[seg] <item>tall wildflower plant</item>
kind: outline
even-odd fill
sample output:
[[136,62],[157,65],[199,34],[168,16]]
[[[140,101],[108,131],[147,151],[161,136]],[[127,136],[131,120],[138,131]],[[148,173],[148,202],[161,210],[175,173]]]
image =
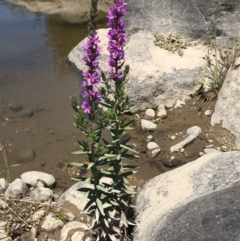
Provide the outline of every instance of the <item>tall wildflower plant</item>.
[[[124,87],[129,70],[129,66],[124,66],[125,57],[124,46],[127,40],[124,28],[124,21],[126,2],[123,0],[115,0],[107,15],[109,31],[108,35],[109,45],[108,43],[109,56],[108,63],[110,71],[106,74],[102,72],[99,66],[98,57],[100,56],[99,41],[96,31],[95,21],[97,10],[97,4],[98,0],[92,0],[91,5],[89,31],[88,39],[83,48],[85,55],[83,59],[88,69],[83,73],[84,79],[82,84],[84,101],[81,105],[78,105],[76,97],[72,97],[72,106],[76,113],[75,115],[76,127],[88,138],[87,142],[83,141],[79,141],[80,150],[75,152],[75,154],[83,154],[87,156],[88,163],[71,163],[75,166],[85,168],[90,170],[91,176],[87,178],[76,179],[92,184],[90,188],[83,188],[80,190],[86,192],[88,202],[83,211],[93,215],[93,222],[91,230],[95,232],[97,236],[97,240],[120,240],[124,241],[128,240],[127,231],[129,224],[134,225],[128,221],[127,211],[129,210],[129,202],[134,193],[133,189],[129,185],[127,177],[135,172],[136,166],[128,165],[123,165],[123,159],[130,158],[137,158],[136,151],[130,148],[129,143],[130,138],[123,138],[126,130],[131,129],[131,125],[133,121],[129,121],[124,118],[124,114],[129,113],[129,100]],[[104,129],[108,130],[112,140],[105,140],[101,135]],[[106,108],[105,112],[100,108],[100,104]],[[100,82],[102,87],[98,86]],[[86,113],[89,118],[86,118]]]

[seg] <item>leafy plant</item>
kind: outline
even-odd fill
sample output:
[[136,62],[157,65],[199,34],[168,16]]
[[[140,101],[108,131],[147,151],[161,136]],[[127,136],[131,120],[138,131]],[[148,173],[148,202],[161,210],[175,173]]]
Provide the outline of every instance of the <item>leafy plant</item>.
[[[219,8],[219,4],[222,2],[219,0],[212,0],[216,3],[216,8],[213,25],[213,29],[211,32],[210,38],[206,40],[209,49],[208,50],[208,54],[205,58],[208,64],[208,67],[210,71],[210,75],[204,75],[207,77],[212,80],[212,86],[211,91],[212,91],[217,95],[220,90],[228,72],[232,69],[234,65],[236,60],[240,55],[240,50],[239,43],[235,43],[237,44],[232,46],[227,46],[227,49],[223,50],[217,47],[217,23]],[[210,57],[210,53],[213,48],[213,52],[214,50],[213,58]]]
[[[92,0],[90,13],[89,34],[88,39],[83,48],[85,55],[83,59],[88,69],[83,73],[84,79],[82,86],[85,89],[83,95],[85,100],[80,107],[76,97],[72,97],[72,107],[76,113],[75,116],[76,127],[87,137],[88,141],[78,140],[80,150],[73,153],[87,155],[87,163],[71,163],[72,165],[90,170],[91,176],[87,178],[80,178],[75,180],[92,184],[92,187],[80,189],[86,193],[88,201],[83,211],[93,215],[93,222],[91,230],[96,230],[97,240],[128,240],[127,233],[127,228],[130,223],[126,214],[129,207],[129,202],[135,191],[130,187],[128,182],[127,177],[135,172],[136,166],[122,164],[125,158],[137,158],[137,152],[128,145],[130,138],[126,139],[122,137],[126,131],[130,129],[134,120],[128,121],[124,116],[129,110],[130,99],[126,94],[125,86],[127,76],[129,72],[129,66],[124,66],[124,45],[126,42],[126,36],[124,28],[124,22],[122,18],[126,13],[125,8],[126,4],[124,0],[115,0],[108,13],[108,26],[110,29],[108,34],[109,44],[108,43],[109,57],[108,62],[110,70],[107,75],[100,70],[98,59],[100,52],[98,45],[100,41],[97,35],[95,21],[97,10],[97,0]],[[102,130],[108,130],[112,140],[107,140],[102,137]],[[100,104],[107,108],[104,111],[100,108]],[[101,81],[102,87],[98,87]]]
[[0,151],[2,152],[5,168],[1,171],[0,172],[0,176],[3,175],[4,179],[5,177],[6,183],[7,185],[10,181],[10,170],[9,172],[10,167],[18,166],[20,164],[17,164],[9,166],[9,162],[7,150],[5,145],[3,141],[1,139],[0,142]]

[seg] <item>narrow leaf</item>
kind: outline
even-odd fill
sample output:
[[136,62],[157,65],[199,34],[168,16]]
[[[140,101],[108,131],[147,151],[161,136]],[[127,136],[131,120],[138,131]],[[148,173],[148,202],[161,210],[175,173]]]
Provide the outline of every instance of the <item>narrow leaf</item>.
[[101,200],[97,198],[96,201],[97,206],[102,215],[105,216],[104,210],[102,204]]

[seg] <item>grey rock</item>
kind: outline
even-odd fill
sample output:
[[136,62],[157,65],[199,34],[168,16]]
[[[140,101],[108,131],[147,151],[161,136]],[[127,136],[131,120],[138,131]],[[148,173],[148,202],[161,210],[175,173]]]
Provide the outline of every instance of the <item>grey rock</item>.
[[36,153],[35,155],[35,150],[31,148],[27,148],[20,150],[17,154],[17,162],[20,163],[25,163],[33,161],[33,158],[34,160]]
[[78,231],[74,233],[71,238],[71,241],[84,241],[84,232],[80,231]]
[[6,228],[7,223],[3,221],[0,221],[0,240],[3,241],[10,241],[12,240],[6,232],[5,230]]
[[41,202],[47,201],[51,200],[53,196],[53,191],[48,188],[43,187],[40,187],[33,189],[30,194],[30,196],[34,201]]
[[55,178],[51,175],[50,174],[38,171],[30,171],[23,173],[21,176],[21,178],[25,183],[34,187],[37,185],[38,181],[39,180],[43,181],[43,183],[47,186],[52,186],[55,182]]
[[14,111],[18,112],[22,110],[22,105],[14,103],[9,105],[9,109],[13,110]]
[[84,182],[79,182],[75,184],[70,188],[63,193],[60,197],[58,201],[58,206],[65,208],[68,208],[70,204],[77,208],[77,210],[82,211],[88,201],[89,200],[85,197],[85,193],[83,192],[81,192],[81,188],[87,188],[85,187],[92,188],[93,188],[93,186]]
[[[240,110],[239,106],[240,100],[240,68],[234,68],[228,73],[226,78],[219,93],[214,112],[211,118],[211,125],[216,125],[214,124],[222,123],[222,127],[223,127],[230,131],[236,138],[235,143],[238,149],[240,146]],[[238,58],[234,66],[239,66],[240,62],[240,58]]]
[[24,196],[26,193],[28,189],[26,185],[21,179],[18,178],[16,179],[9,185],[4,194],[5,197],[8,198],[18,198],[20,196]]
[[[60,240],[61,241],[66,241],[71,240],[72,236],[75,232],[79,231],[84,233],[88,228],[89,227],[85,224],[77,221],[73,221],[71,222],[70,222],[65,225],[64,226],[61,231]],[[82,239],[78,240],[81,241],[81,240]]]
[[[131,35],[129,41],[126,46],[126,56],[127,54],[126,64],[131,65],[131,70],[129,73],[129,79],[126,85],[126,90],[131,100],[132,112],[136,112],[141,110],[145,110],[149,108],[158,108],[160,104],[166,105],[169,99],[174,102],[178,99],[185,100],[199,88],[200,84],[195,86],[191,83],[193,79],[199,79],[201,71],[207,67],[207,63],[203,58],[207,53],[205,47],[199,45],[187,48],[182,57],[176,54],[169,53],[169,52],[153,45],[154,37],[152,33],[145,31],[140,31]],[[102,54],[99,60],[102,69],[108,71],[107,60],[108,55],[107,44],[107,37],[108,29],[100,29],[98,31],[101,41]],[[81,60],[83,56],[82,46],[85,41],[85,39],[75,47],[68,56],[68,60],[76,65],[81,71],[86,70],[86,67]]]
[[163,161],[164,166],[172,168],[172,167],[176,167],[181,164],[181,160],[180,160],[176,158],[171,158]]
[[149,120],[141,119],[141,126],[142,130],[147,131],[152,131],[156,130],[157,126],[157,125],[150,121]]
[[152,158],[156,156],[160,153],[161,150],[158,144],[154,142],[149,142],[147,145],[147,150],[148,148],[147,152],[149,156],[150,157]]
[[0,178],[0,192],[2,189],[6,189],[8,185],[8,183],[6,179],[4,178]]
[[136,204],[136,212],[138,225],[134,234],[134,241],[144,241],[148,240],[155,241],[176,241],[183,240],[206,241],[219,240],[223,241],[236,240],[235,238],[240,235],[240,224],[238,221],[240,218],[240,202],[239,198],[240,192],[240,152],[228,152],[226,153],[217,153],[205,155],[194,161],[174,170],[155,177],[145,184],[138,194]]
[[19,111],[17,115],[19,118],[24,119],[31,118],[29,117],[33,116],[34,113],[33,110],[29,109],[25,109],[20,111]]
[[137,1],[133,0],[128,0],[128,13],[126,19],[126,25],[129,35],[138,31],[145,30],[149,31],[155,34],[168,35],[166,34],[173,33],[179,34],[187,38],[193,40],[201,38],[213,28],[216,10],[218,7],[218,16],[217,31],[223,35],[228,36],[232,36],[236,38],[240,38],[240,32],[238,24],[240,5],[239,1],[231,0],[222,0],[219,8],[213,1],[205,0],[181,0],[177,1],[173,0],[148,0],[150,1],[141,0]]
[[171,154],[172,152],[176,152],[178,151],[185,146],[194,140],[201,132],[201,128],[197,126],[194,126],[187,129],[187,131],[188,137],[184,139],[184,140],[177,144],[171,147],[170,150]]
[[41,228],[47,231],[53,231],[64,226],[64,222],[62,220],[56,219],[56,217],[51,213],[49,213],[45,218],[41,226]]
[[31,219],[35,222],[36,221],[40,220],[45,214],[45,210],[41,209],[42,210],[39,210],[33,214]]

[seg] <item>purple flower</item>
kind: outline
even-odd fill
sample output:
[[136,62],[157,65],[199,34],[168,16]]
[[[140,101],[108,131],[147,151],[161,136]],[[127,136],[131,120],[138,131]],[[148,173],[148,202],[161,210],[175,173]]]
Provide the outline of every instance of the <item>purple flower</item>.
[[85,52],[85,56],[81,59],[85,62],[85,65],[89,67],[88,68],[87,70],[83,72],[84,79],[85,79],[82,84],[82,87],[86,89],[83,93],[83,97],[86,99],[81,106],[84,112],[90,114],[93,110],[93,106],[95,106],[101,100],[101,96],[97,89],[97,85],[99,84],[101,78],[100,74],[100,70],[99,63],[97,59],[100,55],[100,49],[98,45],[100,41],[96,33],[97,32],[92,32],[88,37],[88,39],[86,43],[85,43],[83,47],[83,51]]
[[109,77],[110,78],[116,81],[117,80],[123,77],[123,74],[120,66],[122,65],[125,59],[125,55],[124,50],[123,48],[127,40],[126,37],[126,33],[124,29],[124,20],[121,18],[126,15],[126,10],[125,8],[127,4],[124,0],[115,0],[112,6],[109,10],[107,17],[108,17],[108,21],[107,26],[111,28],[108,33],[108,37],[109,41],[108,46],[108,50],[110,53],[109,60],[108,58],[108,63],[110,68]]

